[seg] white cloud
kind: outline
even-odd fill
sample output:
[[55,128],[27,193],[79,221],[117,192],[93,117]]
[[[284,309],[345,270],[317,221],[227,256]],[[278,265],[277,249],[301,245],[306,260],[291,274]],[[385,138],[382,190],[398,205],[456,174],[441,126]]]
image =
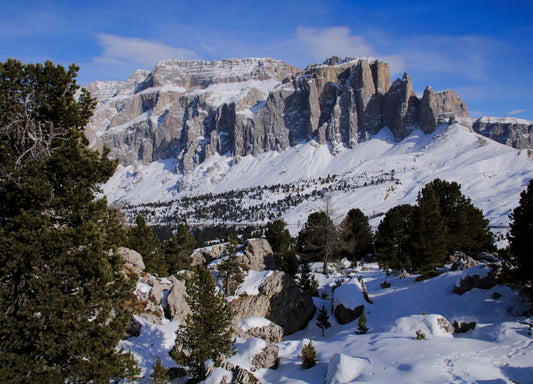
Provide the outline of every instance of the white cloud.
[[351,35],[348,27],[315,28],[299,27],[297,30],[297,39],[298,43],[302,44],[309,55],[315,59],[322,60],[331,56],[350,57],[367,57],[376,55],[374,48],[369,45],[364,37],[360,35]]
[[160,43],[145,40],[137,38],[123,37],[106,34],[101,34],[97,36],[99,42],[103,49],[102,55],[95,60],[101,63],[116,64],[121,63],[136,64],[146,66],[152,66],[157,62],[164,59],[173,59],[188,60],[198,58],[197,53],[189,49],[173,47]]
[[513,110],[506,113],[509,115],[515,115],[520,114],[528,111],[526,110],[528,109],[516,109],[518,110]]

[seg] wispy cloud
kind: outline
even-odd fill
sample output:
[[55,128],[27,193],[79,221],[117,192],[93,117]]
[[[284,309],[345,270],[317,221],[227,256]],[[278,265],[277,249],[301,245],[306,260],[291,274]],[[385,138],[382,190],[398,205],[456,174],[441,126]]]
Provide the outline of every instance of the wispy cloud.
[[522,113],[527,112],[527,109],[516,109],[518,110],[513,110],[506,113],[509,115],[517,115]]
[[183,48],[173,47],[160,43],[136,38],[118,36],[106,34],[101,34],[97,36],[99,44],[103,49],[102,55],[94,60],[101,63],[116,64],[123,63],[132,64],[136,64],[144,66],[152,66],[158,61],[169,58],[173,59],[188,60],[198,58],[197,53],[191,50]]

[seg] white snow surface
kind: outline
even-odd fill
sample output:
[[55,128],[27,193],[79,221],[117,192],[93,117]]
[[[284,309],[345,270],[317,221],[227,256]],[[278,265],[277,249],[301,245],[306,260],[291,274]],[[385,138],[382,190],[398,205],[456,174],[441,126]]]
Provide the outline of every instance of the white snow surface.
[[[464,195],[470,198],[475,206],[482,209],[491,226],[504,227],[508,225],[510,212],[518,205],[519,195],[533,177],[533,161],[528,150],[518,150],[498,143],[475,133],[463,126],[455,124],[445,128],[441,127],[433,134],[426,135],[417,129],[401,142],[395,142],[387,127],[371,139],[351,149],[340,147],[333,151],[326,145],[319,145],[313,141],[294,146],[283,152],[268,152],[256,157],[248,156],[235,161],[229,156],[213,155],[196,168],[184,175],[176,173],[176,159],[160,160],[147,165],[119,166],[115,175],[102,187],[110,202],[123,201],[133,205],[154,202],[168,202],[183,196],[211,193],[215,194],[234,190],[279,184],[287,184],[333,174],[349,183],[360,183],[362,187],[349,191],[335,191],[330,193],[330,202],[335,222],[340,222],[351,208],[360,208],[367,216],[377,216],[370,224],[376,227],[381,219],[379,215],[399,204],[415,204],[418,193],[424,185],[436,178],[458,182]],[[297,234],[311,212],[323,209],[323,200],[309,200],[285,212],[282,217],[292,235]],[[393,171],[399,182],[391,181],[363,186],[363,181]],[[270,196],[263,194],[263,200],[267,202]]]
[[[348,281],[334,291],[344,288],[346,294],[361,295],[359,286],[352,283],[354,277],[363,279],[373,304],[364,303],[369,331],[365,334],[357,334],[357,320],[344,326],[337,323],[331,311],[331,301],[314,298],[315,306],[327,308],[331,325],[321,337],[321,330],[316,325],[316,315],[303,330],[284,337],[278,345],[280,349],[280,365],[276,370],[260,369],[252,371],[261,383],[305,383],[309,384],[338,383],[387,383],[524,384],[533,382],[533,338],[528,333],[528,326],[522,322],[533,321],[521,315],[528,307],[523,299],[509,287],[497,285],[488,290],[474,289],[461,295],[452,293],[455,282],[464,272],[444,268],[442,275],[415,283],[416,275],[402,279],[398,276],[388,275],[372,263],[348,272],[352,280],[346,274],[337,272],[326,275],[317,275],[321,292],[327,289],[331,296],[331,287],[338,281]],[[139,319],[143,326],[141,336],[122,341],[121,346],[133,351],[141,363],[146,384],[150,381],[151,366],[159,355],[166,367],[176,366],[166,353],[172,348],[177,322],[155,325]],[[267,346],[262,339],[253,338],[247,341],[237,338],[236,347],[237,353],[228,360],[233,364],[251,370],[252,357]],[[450,322],[476,322],[476,328],[465,333],[452,335],[444,333],[437,321],[442,316]],[[311,338],[317,352],[318,364],[310,369],[302,369],[299,354]],[[229,383],[232,374],[216,367],[205,383],[219,383],[224,376]],[[265,320],[251,318],[243,321],[244,325],[260,324]],[[427,337],[423,340],[416,340],[416,330],[423,331]],[[392,283],[390,288],[382,289],[379,285],[385,281]],[[264,274],[255,276],[261,281]]]
[[269,326],[272,322],[266,318],[254,316],[255,317],[249,317],[242,320],[238,321],[239,328],[246,332],[250,329],[255,328],[260,328]]

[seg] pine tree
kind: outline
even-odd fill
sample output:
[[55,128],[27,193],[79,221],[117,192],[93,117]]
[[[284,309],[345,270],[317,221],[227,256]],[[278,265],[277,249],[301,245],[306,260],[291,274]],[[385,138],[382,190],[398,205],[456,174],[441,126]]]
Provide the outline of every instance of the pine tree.
[[511,257],[510,262],[514,269],[514,278],[528,293],[533,299],[533,273],[533,258],[532,254],[533,244],[533,178],[529,183],[526,190],[522,191],[520,195],[519,205],[515,208],[510,216],[511,221],[510,226],[510,230],[508,234],[509,246]]
[[301,358],[302,366],[303,369],[308,369],[316,365],[317,361],[317,355],[316,350],[312,342],[312,339],[310,339],[308,344],[305,345],[302,349],[302,353],[300,357]]
[[128,237],[127,246],[142,255],[146,271],[151,273],[155,273],[161,276],[167,276],[168,272],[161,247],[161,243],[150,227],[146,223],[145,219],[142,215],[138,215],[135,221],[136,225],[128,230]]
[[340,252],[342,257],[346,257],[350,260],[361,260],[363,257],[372,252],[373,238],[372,231],[367,217],[360,209],[351,209],[341,224],[339,231],[339,235],[341,246]]
[[394,272],[398,272],[403,269],[411,269],[411,263],[408,250],[409,246],[409,237],[412,230],[412,222],[414,207],[410,205],[400,205],[390,209],[380,223],[375,236],[374,251],[380,267],[386,269],[391,268]]
[[286,253],[289,249],[291,239],[289,231],[285,228],[287,224],[282,220],[276,220],[273,222],[268,224],[266,232],[265,237],[271,246],[274,253],[277,254],[282,254]]
[[409,248],[409,257],[411,261],[413,270],[422,272],[431,271],[438,267],[443,266],[447,255],[447,244],[448,246],[446,227],[443,220],[440,209],[438,195],[429,183],[419,194],[417,199],[418,205],[414,210],[413,219],[413,223],[410,235]]
[[219,273],[223,276],[225,282],[224,287],[227,295],[232,295],[237,287],[244,281],[246,273],[250,268],[246,265],[237,261],[234,255],[232,255],[217,265],[217,269]]
[[318,312],[316,325],[322,330],[322,336],[324,336],[324,334],[325,330],[331,326],[331,323],[329,321],[329,316],[326,309],[324,305],[323,305],[319,312]]
[[152,365],[153,372],[150,376],[152,379],[151,383],[154,384],[164,384],[168,383],[169,378],[167,369],[163,366],[161,359],[158,357],[155,365]]
[[327,263],[337,257],[338,243],[338,233],[332,221],[326,212],[316,212],[309,215],[308,219],[298,236],[298,251],[306,257],[308,261],[323,261],[323,274],[327,273]]
[[195,275],[187,287],[187,302],[192,312],[187,317],[184,325],[180,326],[176,332],[175,347],[171,354],[172,358],[179,364],[188,367],[192,376],[199,379],[204,379],[206,374],[205,363],[209,360],[215,360],[221,355],[229,355],[233,347],[231,327],[232,314],[222,293],[217,290],[214,280],[209,270],[202,266],[199,266]]
[[190,257],[196,245],[196,241],[186,225],[184,224],[179,224],[176,232],[171,239],[166,242],[163,247],[163,257],[166,263],[169,274],[173,274],[181,270],[188,269],[190,266],[191,261]]
[[94,198],[99,186],[112,175],[118,162],[107,159],[108,152],[98,153],[87,149],[88,142],[79,130],[88,120],[93,100],[84,92],[84,102],[78,104],[73,96],[77,88],[74,79],[77,69],[74,65],[68,71],[49,62],[44,65],[23,65],[15,61],[9,60],[0,66],[0,224],[0,373],[2,381],[11,383],[44,382],[48,383],[87,382],[103,383],[122,378],[133,378],[138,372],[133,356],[115,349],[129,323],[131,315],[124,306],[135,285],[135,281],[127,279],[122,271],[123,259],[116,251],[124,236],[115,211],[108,209],[106,200]]
[[357,326],[358,324],[358,333],[361,334],[366,334],[368,331],[367,322],[367,318],[365,314],[364,309],[358,320]]

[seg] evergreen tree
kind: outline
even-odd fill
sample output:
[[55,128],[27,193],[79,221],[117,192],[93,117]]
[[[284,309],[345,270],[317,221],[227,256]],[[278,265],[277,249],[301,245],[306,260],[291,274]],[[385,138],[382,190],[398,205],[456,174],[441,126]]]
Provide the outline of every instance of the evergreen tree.
[[367,217],[360,209],[351,209],[348,213],[346,217],[340,225],[339,236],[341,244],[340,255],[351,260],[361,260],[363,257],[372,252],[373,238],[372,231]]
[[68,71],[49,62],[44,65],[23,65],[18,61],[9,60],[0,66],[0,227],[0,374],[3,382],[16,383],[39,382],[47,383],[84,382],[105,383],[123,378],[133,378],[138,372],[133,356],[115,348],[128,326],[131,315],[125,306],[136,282],[126,278],[122,271],[123,259],[116,251],[124,236],[115,211],[108,209],[106,200],[94,198],[99,186],[112,175],[118,162],[107,159],[107,150],[100,154],[89,150],[80,129],[88,120],[93,102],[85,91],[80,104],[74,99],[76,66],[72,65]]
[[426,188],[430,185],[436,193],[438,197],[441,214],[447,230],[448,252],[459,251],[469,254],[476,254],[482,251],[486,251],[494,249],[493,238],[488,226],[488,220],[484,218],[483,212],[477,208],[472,204],[470,199],[465,197],[461,192],[461,188],[459,184],[455,182],[449,182],[438,179],[436,179],[424,187]]
[[391,268],[394,272],[398,272],[403,269],[411,269],[411,263],[408,250],[409,244],[409,237],[411,232],[414,207],[406,204],[394,207],[389,210],[379,225],[375,236],[374,251],[379,264],[382,268],[386,269]]
[[327,263],[337,257],[338,239],[338,233],[330,217],[324,212],[316,212],[309,215],[308,219],[298,236],[298,251],[305,256],[308,261],[323,261],[323,273],[327,274]]
[[357,325],[358,325],[358,332],[356,333],[362,334],[366,334],[368,331],[367,322],[367,318],[365,314],[364,309],[363,311],[360,317],[359,317]]
[[331,326],[331,323],[329,321],[329,316],[326,309],[324,305],[323,305],[319,312],[318,312],[316,325],[322,330],[322,336],[324,336],[324,334],[325,330]]
[[532,253],[533,247],[533,178],[529,183],[526,190],[522,191],[520,195],[519,205],[515,208],[510,216],[511,221],[508,236],[510,253],[511,257],[509,261],[514,269],[513,278],[526,290],[530,297],[533,297],[533,257]]
[[273,222],[268,224],[266,232],[265,237],[271,246],[274,253],[277,254],[284,254],[289,250],[291,239],[289,231],[285,228],[287,224],[282,220],[277,219]]
[[237,261],[234,255],[230,255],[230,256],[220,263],[218,264],[217,269],[219,273],[223,276],[224,280],[224,287],[227,295],[232,295],[237,287],[244,281],[246,272],[250,269],[248,266]]
[[301,358],[302,366],[303,369],[307,369],[312,367],[316,365],[317,361],[317,355],[316,350],[312,342],[312,339],[310,339],[308,344],[305,345],[302,349],[302,353],[300,357]]
[[196,241],[186,225],[184,224],[179,224],[176,233],[163,245],[163,256],[166,263],[169,274],[173,274],[181,270],[188,269],[190,266],[191,261],[190,257],[196,245]]
[[195,275],[187,285],[187,302],[192,312],[187,317],[184,325],[180,326],[176,332],[175,347],[171,354],[172,358],[179,364],[188,367],[192,376],[199,379],[204,379],[206,375],[205,363],[209,360],[215,360],[221,355],[229,355],[233,347],[231,327],[232,313],[222,293],[217,290],[214,280],[209,270],[202,266],[199,266]]
[[155,273],[161,276],[167,276],[168,273],[163,253],[161,247],[161,243],[150,227],[147,225],[143,215],[137,215],[135,222],[135,226],[130,228],[128,232],[128,237],[127,246],[142,255],[146,271],[151,273]]
[[164,384],[168,383],[169,378],[167,369],[163,366],[161,359],[158,357],[155,365],[152,365],[153,373],[150,375],[152,379],[151,383],[154,384]]
[[415,209],[413,215],[413,223],[410,235],[409,248],[409,258],[411,262],[411,266],[414,271],[424,272],[433,270],[438,267],[443,266],[447,255],[447,245],[448,245],[446,228],[440,210],[438,195],[429,183],[418,195],[418,205]]

